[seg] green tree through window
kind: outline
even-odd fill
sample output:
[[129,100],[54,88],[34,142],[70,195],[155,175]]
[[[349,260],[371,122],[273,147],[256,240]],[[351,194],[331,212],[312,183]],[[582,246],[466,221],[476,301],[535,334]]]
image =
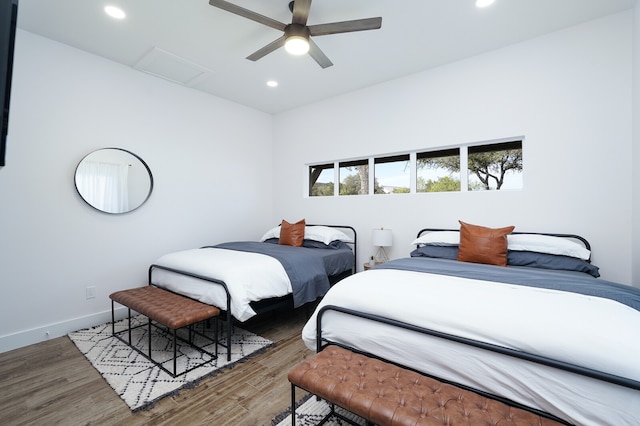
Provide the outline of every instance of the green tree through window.
[[[468,190],[472,191],[485,190],[501,190],[509,177],[515,177],[513,186],[522,187],[519,182],[523,168],[522,151],[522,140],[502,143],[474,146],[468,147]],[[440,176],[435,180],[423,178],[421,183],[419,175],[417,184],[418,192],[460,191],[460,179],[453,176],[460,174],[460,157],[456,149],[423,153],[418,154],[417,164],[418,170],[425,169],[440,170],[448,172],[450,176]]]
[[460,181],[460,151],[458,147],[454,149],[442,150],[418,153],[416,158],[417,176],[416,192],[451,192],[460,191],[461,186]]
[[339,163],[340,169],[339,168],[340,178],[339,195],[361,195],[369,193],[369,172],[368,159],[360,160]]
[[332,162],[331,164],[327,164],[312,166],[309,167],[309,196],[334,196],[334,166]]
[[[514,142],[468,147],[468,165],[469,181],[470,185],[473,183],[472,175],[478,179],[484,190],[500,190],[505,183],[507,176],[515,174],[520,175],[523,169],[522,146],[522,141],[516,141]],[[475,190],[470,186],[469,190]]]

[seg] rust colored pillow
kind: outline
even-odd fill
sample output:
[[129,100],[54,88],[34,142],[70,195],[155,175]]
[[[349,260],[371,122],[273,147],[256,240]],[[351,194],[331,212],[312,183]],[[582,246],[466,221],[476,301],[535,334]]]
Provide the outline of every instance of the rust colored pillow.
[[507,266],[507,250],[508,244],[507,235],[511,233],[515,228],[514,226],[494,229],[465,223],[459,220],[460,226],[460,243],[457,261],[487,264],[502,266]]
[[302,246],[304,240],[305,224],[305,218],[293,224],[290,223],[285,220],[282,220],[281,225],[279,241],[279,245],[286,245],[298,247]]

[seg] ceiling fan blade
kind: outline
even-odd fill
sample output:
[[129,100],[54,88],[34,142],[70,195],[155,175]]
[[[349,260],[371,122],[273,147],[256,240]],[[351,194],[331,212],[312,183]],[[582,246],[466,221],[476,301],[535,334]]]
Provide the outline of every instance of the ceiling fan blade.
[[227,11],[273,28],[279,30],[284,31],[286,24],[244,8],[223,0],[209,0],[210,5]]
[[306,25],[308,18],[310,10],[311,4],[311,0],[294,0],[293,5],[293,14],[292,23],[302,25]]
[[311,36],[317,36],[341,33],[361,31],[377,29],[381,28],[382,20],[381,16],[374,18],[370,18],[355,20],[321,24],[308,26]]
[[309,39],[310,48],[308,53],[323,69],[332,66],[333,64],[329,59],[322,51],[313,40]]
[[284,35],[279,38],[268,44],[247,57],[246,59],[253,60],[251,61],[256,61],[283,46],[286,40],[286,38]]

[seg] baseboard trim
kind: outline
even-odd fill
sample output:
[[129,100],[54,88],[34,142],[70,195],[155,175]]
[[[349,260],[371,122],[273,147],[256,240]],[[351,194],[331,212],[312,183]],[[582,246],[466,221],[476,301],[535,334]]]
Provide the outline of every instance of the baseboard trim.
[[[0,336],[0,353],[6,352],[12,350],[38,343],[58,337],[65,336],[70,332],[103,324],[112,320],[110,308],[109,310],[90,315],[56,323],[49,324],[44,326],[22,331],[16,333]],[[116,321],[127,317],[127,307],[118,307],[114,312]]]

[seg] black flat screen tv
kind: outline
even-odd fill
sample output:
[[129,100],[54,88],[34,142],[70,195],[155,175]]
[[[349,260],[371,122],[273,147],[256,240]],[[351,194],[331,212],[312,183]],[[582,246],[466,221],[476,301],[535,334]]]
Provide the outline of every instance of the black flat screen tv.
[[6,142],[8,131],[9,112],[14,50],[18,8],[18,0],[0,0],[0,102],[3,102],[3,108],[1,120],[0,139],[0,166],[5,166]]

